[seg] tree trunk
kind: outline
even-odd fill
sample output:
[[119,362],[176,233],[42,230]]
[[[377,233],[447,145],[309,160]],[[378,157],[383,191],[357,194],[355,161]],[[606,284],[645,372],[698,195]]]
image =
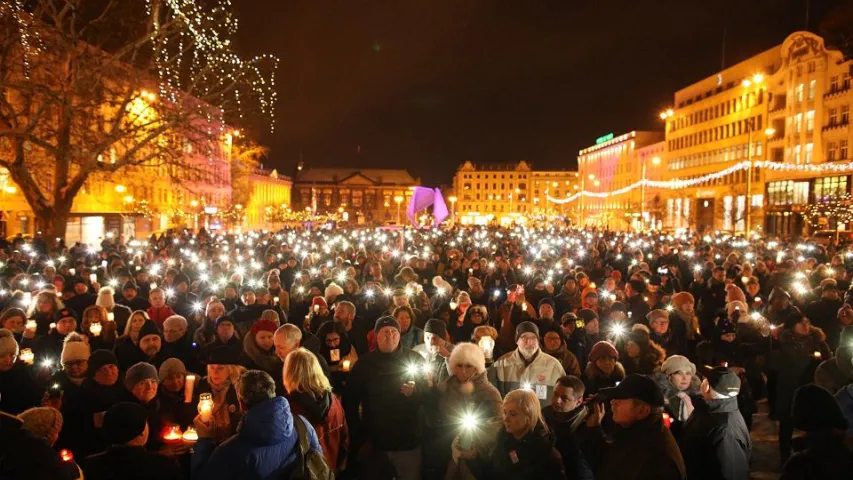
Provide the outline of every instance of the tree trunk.
[[68,218],[70,214],[71,205],[61,205],[58,201],[53,209],[40,210],[35,213],[36,230],[41,232],[43,237],[48,244],[55,247],[58,243],[57,239],[65,240]]

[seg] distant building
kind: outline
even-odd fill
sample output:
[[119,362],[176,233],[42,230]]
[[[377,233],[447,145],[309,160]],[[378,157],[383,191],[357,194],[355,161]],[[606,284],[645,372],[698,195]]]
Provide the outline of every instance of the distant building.
[[245,214],[244,227],[249,230],[273,229],[279,226],[268,221],[266,212],[267,208],[278,207],[291,207],[291,198],[293,182],[289,177],[279,174],[276,170],[268,171],[261,169],[255,169],[248,177],[249,191],[249,200],[245,208]]
[[340,212],[351,223],[381,224],[390,223],[405,223],[405,212],[414,187],[420,185],[420,180],[412,176],[408,171],[401,169],[370,169],[305,167],[297,171],[293,186],[294,194],[292,206],[294,210],[311,210],[318,213]]

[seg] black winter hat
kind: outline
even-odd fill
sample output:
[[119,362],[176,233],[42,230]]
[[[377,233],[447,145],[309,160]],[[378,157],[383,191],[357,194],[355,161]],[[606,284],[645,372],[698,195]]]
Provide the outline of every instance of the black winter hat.
[[174,286],[176,286],[182,283],[187,283],[188,285],[191,283],[189,277],[184,273],[180,273],[174,277]]
[[783,324],[785,328],[791,330],[796,324],[801,322],[805,317],[802,312],[795,308],[784,318]]
[[634,291],[640,294],[644,293],[646,290],[646,285],[645,281],[637,279],[633,279],[628,282]]
[[598,319],[598,315],[594,310],[588,309],[583,309],[578,312],[578,318],[584,321],[584,325]]
[[664,399],[660,389],[655,381],[647,376],[636,374],[628,374],[616,387],[599,389],[599,393],[607,399],[622,399],[620,400],[634,399],[642,401],[654,407],[660,407],[664,406]]
[[101,349],[93,352],[89,357],[87,375],[89,378],[93,377],[98,370],[103,366],[108,365],[119,365],[116,355],[110,350]]
[[515,338],[516,342],[525,333],[534,333],[539,339],[540,333],[538,327],[534,322],[529,321],[525,321],[520,323],[516,328]]
[[[112,445],[123,445],[132,440],[144,432],[147,421],[147,413],[144,407],[138,404],[129,402],[119,402],[108,409],[104,415],[103,426],[108,442]],[[149,432],[149,435],[158,435],[160,432]]]
[[379,318],[376,322],[374,329],[374,335],[377,336],[382,328],[387,327],[392,327],[396,329],[401,333],[401,328],[398,322],[394,317],[390,316],[384,316]]
[[77,313],[73,310],[69,308],[64,308],[59,310],[54,314],[53,321],[56,323],[65,318],[72,318],[76,321],[79,321]]
[[215,324],[215,329],[219,327],[222,323],[229,323],[233,326],[231,327],[236,327],[236,323],[232,317],[227,315],[223,315],[216,319]]
[[797,389],[794,395],[792,413],[795,428],[805,432],[814,432],[834,429],[845,430],[848,423],[834,397],[825,389],[813,384],[807,384]]
[[138,290],[138,287],[135,282],[131,281],[128,281],[123,285],[122,290],[127,290],[131,289],[134,290]]
[[140,341],[146,336],[150,335],[154,335],[161,336],[161,333],[155,322],[151,320],[146,320],[143,325],[140,329],[138,334],[138,338]]
[[447,326],[442,320],[436,319],[431,319],[426,322],[424,330],[425,333],[429,333],[437,335],[443,339],[447,337]]
[[542,305],[548,305],[553,309],[551,310],[555,309],[555,303],[553,298],[551,297],[546,297],[542,299],[541,299],[537,306],[537,308],[541,308]]

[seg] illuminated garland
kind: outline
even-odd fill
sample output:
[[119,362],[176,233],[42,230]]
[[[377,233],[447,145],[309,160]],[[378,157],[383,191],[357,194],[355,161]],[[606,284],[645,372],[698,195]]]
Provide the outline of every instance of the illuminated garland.
[[314,222],[324,223],[328,221],[339,221],[340,217],[337,213],[317,214],[312,214],[312,212],[305,210],[295,211],[285,206],[278,206],[270,205],[265,208],[265,220],[270,223],[291,223]]
[[138,200],[140,201],[135,201],[125,204],[125,210],[126,214],[131,215],[147,217],[152,217],[157,214],[151,207],[149,202],[146,200]]
[[621,195],[629,192],[644,185],[653,188],[676,190],[687,188],[724,177],[738,171],[748,169],[751,163],[753,167],[777,171],[809,173],[819,174],[828,173],[844,173],[853,172],[853,162],[843,163],[803,164],[792,164],[775,162],[764,160],[756,161],[743,161],[717,172],[686,180],[677,179],[665,181],[658,181],[646,179],[638,181],[620,189],[608,192],[592,192],[584,190],[565,198],[559,199],[546,194],[547,200],[556,204],[565,204],[576,200],[582,196],[594,198],[606,198]]

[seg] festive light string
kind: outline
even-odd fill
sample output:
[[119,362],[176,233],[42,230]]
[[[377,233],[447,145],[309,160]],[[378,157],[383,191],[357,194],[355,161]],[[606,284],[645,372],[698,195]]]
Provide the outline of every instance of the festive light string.
[[644,185],[653,188],[669,189],[674,190],[688,188],[712,180],[716,180],[741,170],[749,169],[751,163],[753,167],[776,171],[810,173],[836,173],[853,172],[853,162],[844,163],[798,164],[782,163],[764,160],[756,161],[743,161],[722,170],[695,178],[684,180],[677,179],[665,181],[659,181],[643,179],[623,188],[608,192],[593,192],[584,190],[565,198],[559,199],[546,194],[547,201],[561,205],[575,201],[581,197],[604,198],[621,195],[629,192]]

